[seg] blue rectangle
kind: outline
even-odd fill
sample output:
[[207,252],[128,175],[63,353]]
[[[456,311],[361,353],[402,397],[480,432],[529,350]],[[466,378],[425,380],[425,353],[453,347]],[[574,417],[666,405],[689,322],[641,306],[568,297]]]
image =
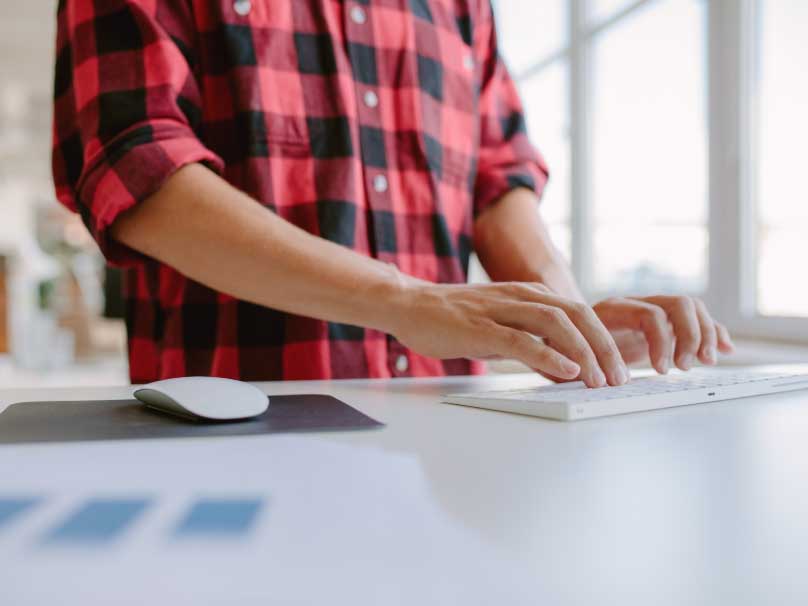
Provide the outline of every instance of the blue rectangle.
[[48,532],[45,538],[45,542],[72,543],[99,543],[110,542],[120,537],[133,522],[141,515],[150,502],[145,499],[95,499],[88,501],[61,523]]
[[0,498],[0,528],[7,524],[27,510],[38,503],[40,499],[34,498]]
[[175,531],[175,535],[184,537],[199,536],[239,536],[249,533],[262,507],[262,499],[205,499],[196,501],[178,525]]

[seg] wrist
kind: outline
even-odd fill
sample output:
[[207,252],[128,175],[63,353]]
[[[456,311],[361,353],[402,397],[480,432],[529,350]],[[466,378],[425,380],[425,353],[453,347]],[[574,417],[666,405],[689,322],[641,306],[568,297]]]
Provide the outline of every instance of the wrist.
[[585,302],[583,295],[574,277],[568,264],[559,251],[552,257],[533,269],[530,273],[530,280],[538,282],[543,284],[556,294],[575,301]]
[[410,317],[415,302],[418,298],[418,293],[423,286],[431,283],[401,272],[395,265],[389,263],[384,264],[385,278],[370,288],[366,296],[369,322],[365,324],[369,327],[394,336],[399,332],[399,328],[404,320]]

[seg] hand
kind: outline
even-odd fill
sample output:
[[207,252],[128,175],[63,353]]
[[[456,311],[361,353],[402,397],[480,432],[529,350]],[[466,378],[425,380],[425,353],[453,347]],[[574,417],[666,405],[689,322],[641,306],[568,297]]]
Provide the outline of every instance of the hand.
[[728,354],[735,350],[727,329],[712,318],[703,302],[699,299],[685,296],[653,296],[649,297],[615,298],[607,299],[595,305],[594,310],[603,323],[613,334],[626,363],[630,364],[649,358],[656,371],[662,374],[668,373],[671,359],[680,370],[690,370],[697,360],[708,365],[716,365],[718,352]]
[[[393,325],[387,330],[406,346],[423,355],[439,358],[510,358],[519,360],[540,373],[568,380],[579,378],[590,387],[625,384],[629,374],[613,338],[590,306],[553,294],[541,284],[513,282],[509,283],[446,285],[408,281],[397,295],[393,304],[400,307],[391,311]],[[547,338],[548,344],[542,343],[541,338]]]

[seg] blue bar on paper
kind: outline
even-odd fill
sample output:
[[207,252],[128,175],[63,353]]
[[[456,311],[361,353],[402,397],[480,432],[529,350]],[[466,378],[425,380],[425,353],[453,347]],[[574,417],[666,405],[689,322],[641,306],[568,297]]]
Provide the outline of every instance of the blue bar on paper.
[[251,529],[262,506],[261,499],[204,499],[196,502],[181,521],[175,531],[175,535],[183,537],[238,536],[247,534]]
[[15,518],[38,503],[40,499],[32,498],[0,498],[0,528],[9,523]]
[[59,525],[52,529],[45,537],[46,542],[71,543],[99,543],[110,542],[120,537],[126,530],[147,507],[150,501],[143,499],[95,499],[88,501]]

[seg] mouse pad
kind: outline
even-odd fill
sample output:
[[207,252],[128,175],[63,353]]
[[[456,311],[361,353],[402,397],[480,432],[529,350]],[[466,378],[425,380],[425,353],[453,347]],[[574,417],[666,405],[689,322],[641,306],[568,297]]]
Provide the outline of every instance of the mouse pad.
[[212,422],[190,420],[149,409],[136,400],[47,402],[30,402],[11,405],[0,416],[0,444],[169,438],[254,435],[301,431],[342,431],[380,427],[384,425],[332,396],[312,394],[308,395],[272,395],[268,411],[257,417],[239,421]]

